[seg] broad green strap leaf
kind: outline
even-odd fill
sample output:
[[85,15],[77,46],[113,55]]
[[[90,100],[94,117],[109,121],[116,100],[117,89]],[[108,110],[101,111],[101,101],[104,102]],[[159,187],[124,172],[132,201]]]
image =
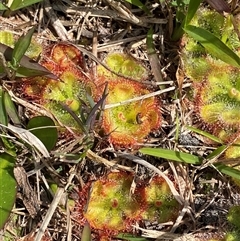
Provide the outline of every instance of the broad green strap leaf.
[[4,89],[3,91],[2,87],[0,87],[0,124],[5,125],[3,126],[7,126],[8,122],[8,118],[5,106],[4,99]]
[[197,11],[199,7],[201,2],[203,1],[201,0],[190,0],[188,8],[187,16],[186,14],[185,20],[184,22],[185,26],[189,24]]
[[43,0],[13,0],[13,1],[11,5],[12,6],[9,6],[12,11],[14,11],[22,8],[27,7],[31,5],[42,1]]
[[35,26],[28,31],[26,35],[22,35],[15,44],[15,46],[13,50],[11,63],[13,67],[17,68],[19,65],[20,61],[26,52],[30,45],[32,36],[35,30]]
[[190,25],[184,27],[184,29],[186,33],[197,41],[202,45],[203,45],[206,50],[211,54],[217,58],[225,62],[226,63],[236,67],[240,67],[240,59],[238,55],[236,54],[218,38],[214,35],[208,31],[202,28]]
[[5,153],[1,154],[0,155],[0,229],[2,229],[8,218],[12,209],[13,205],[15,201],[17,190],[17,185],[13,174],[13,170],[15,162],[15,158]]
[[53,120],[51,118],[44,116],[36,116],[38,117],[33,117],[29,122],[27,126],[27,129],[39,139],[44,144],[48,151],[49,151],[55,147],[58,137],[58,132]]
[[150,13],[149,9],[139,0],[124,0],[127,2],[131,3],[133,5],[138,7],[148,14]]
[[161,148],[141,148],[139,151],[144,154],[145,154],[165,159],[170,160],[181,162],[192,164],[201,164],[202,162],[202,158],[199,157],[191,154],[185,153],[179,151],[169,150]]

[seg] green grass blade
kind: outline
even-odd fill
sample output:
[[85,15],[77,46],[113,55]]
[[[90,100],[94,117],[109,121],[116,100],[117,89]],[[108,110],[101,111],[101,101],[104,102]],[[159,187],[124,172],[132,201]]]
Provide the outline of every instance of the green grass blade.
[[216,149],[205,158],[208,160],[212,159],[218,156],[224,152],[226,150],[227,146],[225,145],[223,145],[221,146]]
[[137,237],[131,234],[121,233],[120,234],[119,233],[117,237],[119,240],[119,238],[124,240],[133,241],[146,241],[150,240],[143,237]]
[[137,0],[124,0],[129,3],[130,3],[135,6],[136,6],[142,10],[146,13],[148,14],[151,12],[149,10],[141,1]]
[[42,1],[43,0],[14,0],[11,5],[10,7],[11,11],[14,11],[22,8],[27,7],[31,5]]
[[8,124],[8,118],[5,106],[4,99],[4,89],[3,91],[2,87],[0,87],[0,124],[5,125],[3,126],[7,126]]
[[203,45],[206,50],[214,56],[219,59],[225,62],[226,63],[236,67],[240,67],[240,59],[238,55],[236,54],[218,38],[214,35],[208,31],[202,28],[190,25],[189,25],[184,28],[184,29],[186,33],[197,41],[202,45]]
[[215,136],[209,133],[202,130],[198,129],[194,127],[188,126],[186,126],[186,128],[196,133],[208,138],[209,139],[217,143],[223,144],[222,140]]
[[179,151],[169,150],[161,148],[141,148],[139,151],[144,154],[145,154],[165,159],[174,161],[187,163],[191,164],[195,164],[197,165],[202,163],[202,158],[199,157],[191,154],[185,153]]
[[23,35],[19,38],[13,50],[11,63],[14,68],[17,68],[19,65],[20,61],[26,52],[31,42],[31,39],[33,34],[35,30],[35,27],[32,27],[25,36]]
[[240,180],[240,170],[236,169],[232,167],[227,166],[222,163],[217,163],[213,165],[220,171],[220,172],[229,176],[236,179]]

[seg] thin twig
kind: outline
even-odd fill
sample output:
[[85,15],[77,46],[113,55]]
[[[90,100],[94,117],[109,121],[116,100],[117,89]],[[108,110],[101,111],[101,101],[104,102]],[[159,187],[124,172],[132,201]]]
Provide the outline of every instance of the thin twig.
[[175,88],[174,86],[172,87],[170,87],[163,90],[160,90],[155,92],[140,96],[130,99],[120,102],[112,104],[109,104],[105,105],[104,109],[108,109],[116,107],[127,104],[149,98],[165,93],[176,89]]
[[62,196],[69,186],[71,184],[72,180],[73,179],[75,174],[71,174],[65,187],[66,188],[58,188],[55,195],[53,200],[42,223],[36,236],[34,240],[35,241],[41,241],[43,236],[52,217],[62,197]]
[[[132,102],[140,101],[144,99],[150,98],[155,96],[160,95],[164,93],[172,91],[176,89],[174,86],[161,90],[157,91],[144,95],[140,96],[130,99],[120,102],[111,104],[109,104],[105,105],[104,110],[107,109],[113,108],[116,107],[123,105],[128,104]],[[191,83],[187,83],[182,87],[185,88],[191,86]]]
[[[92,48],[92,52],[95,57],[97,58],[97,54],[98,50],[97,52],[98,40],[97,31],[96,28],[93,32]],[[92,67],[94,78],[98,77],[97,76],[97,71],[96,62],[94,61],[92,65],[93,65],[93,69]]]
[[87,157],[91,160],[96,161],[105,165],[112,168],[116,168],[131,172],[133,172],[132,168],[117,164],[118,163],[108,161],[108,160],[104,158],[99,156],[92,151],[90,150],[88,150],[86,154]]
[[102,52],[108,50],[109,48],[112,49],[114,47],[126,44],[127,43],[134,41],[134,42],[138,40],[145,39],[146,35],[140,35],[138,36],[125,38],[125,39],[116,40],[107,42],[108,43],[99,44],[97,50],[98,48],[98,52]]

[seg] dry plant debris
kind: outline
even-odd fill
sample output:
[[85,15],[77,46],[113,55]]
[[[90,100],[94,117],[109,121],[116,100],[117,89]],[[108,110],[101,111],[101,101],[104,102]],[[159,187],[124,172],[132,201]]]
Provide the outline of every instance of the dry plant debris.
[[[116,83],[123,84],[146,95],[146,112],[149,119],[154,122],[151,128],[146,124],[143,128],[149,130],[136,140],[130,140],[131,145],[122,149],[122,142],[112,140],[99,133],[92,131],[88,140],[80,134],[69,129],[69,134],[63,133],[60,138],[55,149],[50,152],[50,156],[44,157],[35,149],[25,145],[17,139],[12,140],[17,149],[17,161],[15,173],[18,178],[18,196],[9,220],[0,234],[0,239],[7,240],[81,240],[84,225],[79,221],[79,217],[84,219],[83,214],[76,216],[74,212],[74,205],[81,197],[83,203],[88,201],[91,208],[91,198],[87,200],[90,182],[100,183],[109,172],[117,169],[126,170],[126,180],[131,180],[131,190],[136,190],[134,184],[144,183],[152,178],[152,183],[160,177],[154,177],[155,173],[161,174],[161,178],[170,176],[173,183],[171,190],[177,187],[174,194],[183,207],[171,222],[156,219],[152,212],[145,213],[144,217],[135,213],[137,222],[127,228],[133,232],[133,236],[151,238],[155,240],[221,240],[229,225],[226,220],[229,207],[240,203],[239,188],[230,180],[210,166],[202,167],[168,162],[167,160],[145,156],[140,156],[146,162],[139,162],[139,153],[131,148],[137,141],[146,146],[161,147],[172,150],[178,150],[199,155],[204,158],[216,147],[211,143],[206,143],[205,139],[185,127],[195,123],[191,99],[191,81],[181,74],[179,67],[179,43],[169,40],[173,30],[173,20],[176,13],[171,4],[174,1],[145,2],[150,14],[124,1],[90,1],[46,0],[40,3],[18,10],[8,17],[0,17],[0,31],[8,31],[18,38],[33,25],[38,25],[33,38],[44,47],[43,52],[48,53],[48,58],[54,58],[54,51],[61,54],[63,49],[56,49],[60,45],[78,46],[84,57],[72,47],[73,52],[76,56],[64,63],[70,77],[74,76],[88,84],[90,71],[92,80],[97,82],[97,77],[103,71],[110,76],[116,75]],[[24,126],[29,118],[39,113],[52,116],[43,106],[43,102],[35,102],[31,99],[27,99],[17,79],[14,83],[3,78],[2,84],[9,92],[18,107],[18,112]],[[126,80],[103,67],[107,62],[106,56],[110,56],[114,52],[123,52],[140,62],[143,67]],[[154,52],[149,55],[146,44],[149,27],[153,28]],[[81,103],[63,98],[66,106],[73,111],[79,110]],[[132,105],[136,110],[133,115],[137,123],[145,123],[138,106]],[[72,81],[67,83],[58,82],[58,95],[72,86]],[[39,97],[39,89],[26,84],[24,90]],[[48,86],[44,94],[49,100],[56,93]],[[138,71],[143,71],[142,84],[148,86],[146,90],[139,86]],[[72,97],[83,92],[79,86],[74,86],[71,93]],[[107,111],[114,102],[109,95],[105,107]],[[52,60],[51,70],[57,74],[58,65]],[[92,240],[98,240],[99,234],[92,229]],[[114,240],[123,240],[116,237],[110,232],[106,238]],[[32,199],[24,198],[25,193],[32,192]],[[81,71],[71,64],[75,61],[80,65]],[[13,46],[14,42],[9,35],[5,35]],[[115,148],[116,144],[121,150],[120,155]],[[106,128],[108,135],[114,128]],[[60,125],[71,125],[68,120]],[[155,114],[161,110],[161,117]],[[233,97],[238,98],[237,94],[233,92]],[[114,108],[121,111],[122,106]],[[90,214],[85,210],[85,217]],[[147,136],[146,143],[142,140]],[[235,1],[230,1],[233,7]],[[113,71],[119,72],[119,67]],[[52,110],[53,106],[46,106]],[[82,194],[79,198],[79,189]],[[85,204],[80,207],[84,210]],[[85,151],[90,146],[91,150]]]

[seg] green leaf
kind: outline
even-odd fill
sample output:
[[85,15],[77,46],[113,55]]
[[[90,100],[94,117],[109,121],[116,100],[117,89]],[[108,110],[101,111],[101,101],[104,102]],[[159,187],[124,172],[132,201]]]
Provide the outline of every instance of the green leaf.
[[226,63],[236,67],[240,67],[240,59],[238,55],[236,54],[218,38],[214,35],[208,31],[202,28],[190,25],[189,25],[184,28],[184,29],[186,33],[197,41],[211,54],[217,58],[225,62]]
[[88,132],[93,130],[96,120],[98,120],[100,118],[100,114],[101,112],[104,108],[106,100],[108,94],[107,93],[107,86],[106,84],[104,91],[100,100],[94,105],[89,114],[85,123],[85,125],[87,129]]
[[150,14],[150,12],[149,10],[141,1],[137,0],[124,0],[127,2],[131,3],[133,5],[138,7],[142,10],[148,14]]
[[87,222],[84,226],[81,237],[81,241],[91,241],[91,229],[89,224]]
[[203,1],[201,0],[190,0],[188,8],[188,10],[187,14],[185,18],[185,23],[184,21],[185,26],[189,24],[197,11],[199,7],[201,2]]
[[[16,77],[30,77],[43,76],[43,75],[47,77],[56,79],[58,78],[49,72],[49,71],[39,64],[32,61],[31,66],[32,68],[34,63],[36,68],[37,69],[32,69],[20,66],[17,70],[16,73]],[[53,76],[53,78],[51,77],[49,76]]]
[[4,151],[5,153],[10,155],[14,157],[18,156],[16,154],[16,148],[15,146],[7,137],[3,136],[1,138],[3,146],[4,146]]
[[121,234],[117,234],[119,235],[116,237],[124,240],[133,241],[146,241],[150,240],[143,237],[137,237],[131,234],[119,233]]
[[44,156],[42,157],[48,158],[50,157],[47,149],[44,144],[43,144],[41,140],[28,130],[24,129],[23,128],[14,126],[9,123],[7,129],[20,139],[23,142],[29,146],[36,149],[39,152]]
[[[24,55],[20,61],[20,66],[17,70],[17,72],[16,76],[19,77],[23,77],[40,76],[44,75],[49,78],[57,80],[59,78],[53,74],[48,70],[44,67],[39,64],[28,57]],[[0,43],[0,52],[3,53],[4,56],[7,62],[12,60],[13,53],[13,49],[10,47],[4,44]],[[0,69],[1,71],[1,67],[0,65]]]
[[4,93],[4,103],[6,110],[7,113],[10,118],[15,125],[21,125],[21,122],[19,117],[15,106],[11,98],[11,97],[7,91],[5,92]]
[[208,160],[212,159],[218,156],[226,150],[227,146],[225,145],[223,145],[219,147],[209,154],[206,158]]
[[2,229],[8,218],[12,209],[13,205],[15,201],[17,190],[17,185],[13,174],[13,170],[15,162],[15,159],[11,156],[5,153],[1,154],[0,155],[0,229]]
[[2,87],[0,87],[0,124],[5,125],[3,126],[7,126],[8,124],[8,118],[5,106],[4,99],[4,89],[3,91]]
[[43,1],[41,0],[14,0],[11,5],[10,8],[13,11],[26,7],[30,6],[30,5]]
[[33,117],[29,122],[27,126],[27,129],[39,139],[44,144],[48,151],[49,151],[55,147],[58,137],[58,132],[53,120],[51,118],[44,116],[36,116],[38,117]]
[[[59,103],[62,107],[65,110],[70,114],[77,123],[79,126],[83,133],[87,135],[88,133],[87,128],[84,122],[86,122],[82,120],[84,117],[81,118],[73,111],[64,103],[63,102],[59,102]],[[81,116],[81,112],[82,112],[80,109],[80,114]]]
[[172,35],[171,39],[173,40],[171,41],[177,41],[183,36],[184,32],[183,28],[185,24],[185,19],[180,23],[182,24],[179,24],[177,23]]
[[8,8],[2,3],[0,3],[0,11],[7,10]]
[[186,128],[205,137],[206,137],[211,140],[218,143],[222,144],[223,142],[221,139],[209,133],[202,130],[198,129],[194,127],[188,126],[186,126]]
[[146,45],[147,43],[147,52],[149,55],[154,54],[156,53],[153,41],[153,28],[150,28],[147,34]]
[[13,50],[11,63],[14,68],[18,68],[20,61],[26,52],[31,42],[31,39],[33,34],[35,30],[35,27],[32,27],[25,36],[23,35],[19,38],[15,45],[14,49]]
[[197,164],[197,165],[202,163],[202,158],[199,157],[194,155],[177,151],[164,149],[162,148],[141,148],[139,151],[144,154],[145,154],[165,159],[170,160],[181,162],[192,164]]
[[217,169],[222,173],[227,175],[233,178],[240,180],[240,170],[236,169],[232,167],[227,166],[222,163],[215,163],[214,165],[216,168]]
[[[172,37],[172,39],[175,41],[179,40],[182,36],[184,32],[184,30],[183,28],[189,24],[196,13],[200,5],[201,1],[202,0],[190,0],[188,8],[188,10],[185,17],[182,20],[180,25],[175,27]],[[185,4],[187,4],[186,2]]]

